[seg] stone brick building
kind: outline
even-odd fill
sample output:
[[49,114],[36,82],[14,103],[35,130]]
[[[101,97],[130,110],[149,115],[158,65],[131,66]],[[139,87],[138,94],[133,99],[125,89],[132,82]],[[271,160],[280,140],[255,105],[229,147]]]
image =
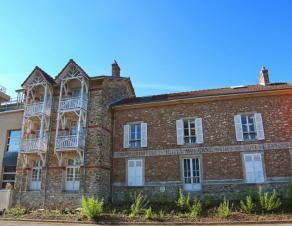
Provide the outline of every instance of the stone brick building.
[[21,148],[17,163],[14,203],[30,207],[53,206],[65,207],[79,205],[82,195],[93,195],[102,197],[106,200],[120,201],[128,197],[129,193],[142,191],[153,199],[164,196],[170,199],[175,197],[179,188],[195,194],[216,196],[236,194],[237,191],[246,192],[259,187],[277,187],[281,189],[291,176],[292,134],[292,84],[282,83],[270,83],[267,69],[261,68],[258,85],[244,86],[168,94],[144,97],[136,97],[130,79],[120,76],[120,69],[117,63],[112,63],[112,76],[90,76],[71,59],[54,79],[37,66],[22,84],[25,94],[25,100],[22,127]]

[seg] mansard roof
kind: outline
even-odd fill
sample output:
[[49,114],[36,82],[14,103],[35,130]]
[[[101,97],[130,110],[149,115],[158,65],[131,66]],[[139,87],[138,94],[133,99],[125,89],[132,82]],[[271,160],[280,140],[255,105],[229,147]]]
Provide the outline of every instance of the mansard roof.
[[56,82],[59,78],[60,80],[60,78],[63,73],[69,66],[73,64],[75,66],[82,72],[85,77],[89,79],[90,78],[87,74],[81,67],[82,66],[80,66],[72,59],[69,60],[69,61],[64,67],[61,71],[55,78]]
[[42,76],[43,76],[45,80],[51,84],[54,84],[55,82],[53,78],[43,70],[39,67],[37,65],[34,69],[29,75],[26,79],[22,84],[21,86],[23,87],[29,80],[29,79],[36,74],[34,73],[38,71]]
[[149,103],[162,102],[176,100],[187,99],[207,97],[226,96],[228,95],[245,94],[257,93],[264,92],[282,90],[292,90],[292,83],[271,83],[265,86],[261,85],[256,85],[238,86],[222,88],[201,90],[185,92],[181,92],[165,94],[147,96],[131,98],[124,99],[114,104],[115,106],[120,105],[127,105]]

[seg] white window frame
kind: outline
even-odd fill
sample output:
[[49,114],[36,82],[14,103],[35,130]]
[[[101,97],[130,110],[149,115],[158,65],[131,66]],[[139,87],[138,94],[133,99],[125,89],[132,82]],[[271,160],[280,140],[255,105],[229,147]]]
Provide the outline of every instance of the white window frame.
[[[142,134],[141,123],[133,123],[129,124],[129,147],[132,148],[141,148],[142,138]],[[134,127],[134,139],[132,139],[132,127]],[[138,131],[140,128],[140,137],[138,137]],[[131,144],[134,143],[134,145]]]
[[[241,114],[241,120],[243,136],[243,140],[246,141],[252,141],[257,140],[257,131],[255,119],[255,114]],[[243,117],[245,118],[246,122],[247,132],[244,132],[243,126],[244,126],[243,122],[242,121]],[[250,125],[253,125],[254,129],[254,131],[250,131]],[[252,120],[253,122],[254,123],[250,123],[249,120],[250,116]],[[246,140],[245,135],[249,136],[248,137]],[[253,135],[256,137],[254,138],[250,137]]]
[[[186,118],[181,120],[183,120],[183,133],[184,143],[187,144],[191,144],[196,143],[197,138],[196,133],[196,127],[195,118]],[[195,133],[195,135],[193,136],[191,135],[192,129],[193,129]],[[188,137],[185,133],[186,128],[187,129],[189,134]],[[185,128],[185,122],[187,122],[188,126],[189,127]],[[194,127],[192,128],[191,127],[191,123],[193,123]],[[188,139],[188,142],[186,142],[186,139]],[[194,139],[193,141],[191,140]]]
[[41,186],[42,170],[42,161],[40,160],[36,160],[32,168],[31,177],[30,186],[30,190],[34,191],[41,190]]
[[[79,191],[80,187],[80,160],[76,159],[68,159],[67,162],[66,172],[65,185],[65,191]],[[72,164],[69,162],[73,161]],[[72,170],[72,174],[71,172]]]
[[[136,158],[138,159],[134,158],[136,159],[128,159],[126,160],[127,170],[127,185],[130,187],[139,187],[144,186],[144,181],[145,183],[144,176],[144,168],[145,170],[144,163],[144,159],[142,158]],[[133,162],[134,161],[136,165],[136,163],[138,160],[141,164],[141,179],[140,183],[137,183],[131,184],[129,179],[130,175],[130,169],[129,171],[130,166],[130,162]],[[136,170],[135,168],[135,173],[137,173],[137,168]],[[134,167],[136,168],[136,166]]]
[[[187,156],[181,158],[181,166],[182,174],[181,172],[184,188],[185,191],[200,191],[202,188],[202,176],[201,157],[199,156]],[[185,162],[188,161],[189,161],[189,170],[190,175],[186,177],[185,174]],[[193,161],[193,160],[197,160],[197,162],[198,164],[196,169],[194,170]],[[198,171],[199,175],[194,175],[194,171],[196,171]],[[191,180],[190,184],[189,182],[188,184],[186,181],[187,178]]]

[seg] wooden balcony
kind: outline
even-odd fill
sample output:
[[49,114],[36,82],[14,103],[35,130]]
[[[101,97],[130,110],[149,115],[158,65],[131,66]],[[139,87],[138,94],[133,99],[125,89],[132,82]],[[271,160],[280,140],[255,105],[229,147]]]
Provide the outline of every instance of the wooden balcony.
[[35,103],[29,104],[25,106],[25,116],[31,117],[29,116],[35,116],[43,114],[50,115],[50,104],[49,104],[42,102],[38,102],[40,103]]
[[56,143],[55,150],[58,151],[71,150],[84,149],[85,147],[85,138],[84,134],[83,134],[78,135],[80,136],[76,135],[58,136],[56,139]]
[[48,142],[48,138],[43,137],[45,138],[40,138],[26,139],[22,141],[21,148],[21,152],[27,153],[40,152],[46,152],[47,150]]
[[60,111],[64,111],[77,110],[82,108],[82,109],[86,110],[87,108],[87,100],[83,98],[83,99],[80,97],[69,97],[71,98],[67,98],[61,99],[60,103],[59,108]]

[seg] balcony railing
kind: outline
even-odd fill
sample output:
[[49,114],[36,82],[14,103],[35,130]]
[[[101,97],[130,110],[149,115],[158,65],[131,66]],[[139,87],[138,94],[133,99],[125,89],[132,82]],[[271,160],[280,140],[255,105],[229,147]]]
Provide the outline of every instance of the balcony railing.
[[25,108],[25,114],[26,116],[30,116],[44,114],[50,115],[50,104],[45,103],[44,105],[44,102],[39,102],[41,103],[35,103],[26,105]]
[[60,109],[58,110],[67,110],[76,109],[80,108],[87,109],[87,100],[80,97],[74,97],[70,98],[66,98],[61,100],[60,103]]
[[85,137],[84,135],[80,135],[79,137],[76,135],[69,135],[65,136],[58,136],[56,141],[56,145],[55,149],[58,151],[59,150],[72,150],[79,148],[84,148],[85,146]]
[[27,139],[22,141],[21,147],[21,151],[25,152],[29,152],[46,151],[47,149],[47,138],[36,138],[32,139]]

